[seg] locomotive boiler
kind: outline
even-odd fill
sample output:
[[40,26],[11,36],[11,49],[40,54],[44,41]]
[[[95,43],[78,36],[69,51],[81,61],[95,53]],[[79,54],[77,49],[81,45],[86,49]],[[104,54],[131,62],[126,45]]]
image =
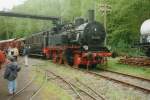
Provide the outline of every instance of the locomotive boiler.
[[89,16],[88,21],[86,21],[82,18],[77,18],[74,23],[64,24],[58,24],[55,26],[50,30],[42,32],[40,32],[31,36],[27,38],[25,42],[27,46],[30,46],[30,54],[34,55],[38,55],[46,57],[48,59],[52,59],[54,63],[60,63],[58,64],[66,63],[70,65],[73,65],[77,67],[81,65],[90,66],[96,66],[97,64],[101,64],[106,62],[108,60],[105,58],[111,56],[111,52],[104,46],[104,41],[106,37],[106,33],[102,24],[94,20],[94,10],[89,10]]

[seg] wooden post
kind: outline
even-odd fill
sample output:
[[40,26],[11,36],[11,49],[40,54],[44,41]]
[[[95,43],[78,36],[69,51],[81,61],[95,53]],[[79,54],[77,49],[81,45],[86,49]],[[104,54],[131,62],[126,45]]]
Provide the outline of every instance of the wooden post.
[[[105,3],[101,4],[100,3],[99,8],[100,12],[103,14],[104,18],[104,25],[105,31],[107,34],[107,16],[108,12],[112,11],[111,10],[111,6]],[[107,45],[107,35],[106,33],[105,43],[103,44]]]

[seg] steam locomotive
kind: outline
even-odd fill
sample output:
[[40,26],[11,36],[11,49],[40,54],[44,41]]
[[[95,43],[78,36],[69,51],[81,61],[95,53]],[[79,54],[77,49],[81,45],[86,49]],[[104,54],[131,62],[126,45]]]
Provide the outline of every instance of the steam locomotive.
[[58,63],[60,64],[65,63],[71,65],[75,65],[73,66],[78,67],[82,65],[95,67],[98,64],[103,64],[107,62],[107,57],[111,56],[113,54],[104,46],[104,42],[106,37],[106,33],[102,24],[94,20],[94,10],[89,10],[89,15],[88,22],[83,19],[84,18],[77,18],[74,23],[64,24],[57,24],[52,28],[49,30],[37,33],[30,36],[25,39],[25,45],[28,47],[30,47],[30,55],[42,56],[48,59],[52,59],[54,63]]

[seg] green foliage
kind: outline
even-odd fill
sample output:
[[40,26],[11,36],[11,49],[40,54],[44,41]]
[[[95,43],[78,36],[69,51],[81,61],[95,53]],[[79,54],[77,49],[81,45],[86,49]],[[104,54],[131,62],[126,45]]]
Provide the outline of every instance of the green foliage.
[[[51,16],[56,16],[60,17],[63,21],[72,21],[77,17],[83,17],[87,16],[87,10],[88,10],[90,5],[92,4],[93,5],[89,8],[94,8],[94,4],[93,0],[89,0],[87,3],[87,0],[82,0],[84,1],[78,0],[41,0],[29,0],[25,2],[25,4],[17,6],[11,10],[14,12],[23,13],[40,15]],[[5,24],[7,24],[1,27],[4,31],[4,34],[8,33],[13,35],[9,36],[4,36],[3,39],[6,38],[10,38],[17,37],[17,38],[25,36],[31,34],[35,32],[41,31],[47,29],[48,29],[52,26],[51,21],[45,21],[26,19],[13,18],[9,18],[10,20],[8,21],[12,24],[9,24],[9,25],[13,25],[13,27],[9,27],[8,24],[8,23],[6,22],[0,22]],[[6,17],[5,20],[7,20]],[[8,29],[6,29],[4,28],[8,28]],[[9,29],[10,29],[10,31],[8,30]]]
[[112,58],[108,59],[108,65],[106,66],[97,66],[103,69],[106,69],[114,71],[123,73],[132,75],[142,77],[149,79],[150,79],[149,77],[150,75],[150,68],[147,67],[147,68],[143,66],[138,66],[130,65],[126,65],[120,64],[118,63],[119,59],[120,59],[122,58],[117,58],[113,59],[115,58],[111,59]]
[[[134,41],[135,41],[139,40],[140,32],[139,33],[140,27],[140,26],[144,20],[150,18],[150,1],[148,0],[130,0],[132,1],[126,0],[28,0],[23,4],[15,7],[12,11],[17,12],[32,14],[42,15],[49,16],[57,16],[61,18],[63,22],[64,21],[69,22],[67,21],[72,21],[77,17],[82,17],[87,18],[87,11],[90,9],[94,9],[96,13],[96,20],[101,21],[99,22],[103,23],[103,19],[102,12],[99,11],[99,5],[105,2],[110,5],[111,5],[112,10],[107,16],[107,34],[108,32],[107,42],[109,46],[123,52],[129,50],[129,48],[133,45]],[[2,39],[6,38],[21,37],[40,31],[47,29],[49,29],[52,25],[51,21],[44,21],[29,19],[10,18],[4,17],[0,17],[0,24],[1,24],[0,28],[1,32],[0,33],[2,34],[0,37]],[[11,35],[6,35],[8,33]]]
[[[108,41],[109,45],[111,45],[114,49],[115,47],[118,51],[127,52],[127,53],[129,52],[131,47],[134,43],[135,41],[139,40],[140,32],[140,27],[143,21],[149,18],[150,18],[150,10],[149,5],[150,7],[150,1],[148,0],[131,0],[133,1],[125,0],[119,0],[115,1],[111,0],[108,0],[108,3],[110,3],[112,7],[112,11],[108,16],[108,29],[109,37]],[[134,51],[133,52],[134,54]]]

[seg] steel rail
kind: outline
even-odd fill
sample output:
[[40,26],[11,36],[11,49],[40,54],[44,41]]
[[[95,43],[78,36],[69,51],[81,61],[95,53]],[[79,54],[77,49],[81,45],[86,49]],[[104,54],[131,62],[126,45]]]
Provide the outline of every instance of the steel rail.
[[[36,79],[37,75],[37,73],[24,87],[18,91],[13,95],[6,100],[12,100],[17,96],[19,95],[32,84],[35,79]],[[38,72],[37,68],[35,71]]]
[[77,91],[72,85],[73,84],[69,84],[71,83],[67,81],[63,78],[58,75],[57,75],[54,73],[48,70],[46,71],[48,72],[59,78],[69,85],[75,93],[76,93],[80,100],[84,100],[83,99],[79,93]]
[[78,82],[85,87],[89,89],[93,92],[99,97],[103,100],[106,100],[104,96],[100,94],[95,91],[89,86],[84,83],[78,79],[76,79],[77,81]]
[[106,79],[110,80],[124,84],[135,88],[138,89],[139,89],[146,92],[150,93],[150,89],[139,86],[138,86],[134,84],[123,81],[118,80],[114,78],[112,78],[108,76],[96,73],[97,72],[88,71],[88,73],[98,76],[102,77]]
[[13,95],[6,100],[11,100],[15,97],[21,93],[32,84],[36,77],[35,75],[32,79],[32,80],[29,81],[23,88],[18,91]]
[[40,92],[44,85],[47,81],[47,73],[45,71],[45,79],[44,77],[43,81],[40,86],[36,91],[35,93],[34,91],[34,93],[32,96],[31,95],[29,100],[33,100],[34,97]]
[[97,100],[95,97],[90,94],[79,87],[75,85],[72,83],[71,82],[72,85],[81,91],[86,94],[94,100]]
[[[123,84],[133,87],[140,90],[144,91],[148,93],[150,93],[150,89],[139,86],[131,83],[126,82],[119,80],[118,80],[114,78],[112,78],[108,76],[102,75],[92,71],[86,71],[88,70],[84,71],[86,70],[80,70],[80,71],[91,74],[102,77],[108,80],[117,82]],[[79,70],[79,69],[71,67],[67,67],[69,68],[77,70]],[[146,78],[146,80],[147,80],[147,79]],[[148,79],[148,81],[149,81],[149,80]]]
[[150,82],[150,79],[145,78],[133,75],[127,74],[122,73],[114,71],[104,69],[100,69],[107,72],[109,72],[114,73],[119,75],[128,76],[129,77],[138,79],[143,80],[149,82]]
[[[47,72],[49,72],[63,80],[68,83],[74,87],[75,87],[79,90],[86,94],[94,100],[97,100],[95,97],[91,95],[87,92],[77,86],[72,83],[67,81],[62,77],[53,72],[49,71]],[[83,100],[83,99],[82,98],[82,100]]]

